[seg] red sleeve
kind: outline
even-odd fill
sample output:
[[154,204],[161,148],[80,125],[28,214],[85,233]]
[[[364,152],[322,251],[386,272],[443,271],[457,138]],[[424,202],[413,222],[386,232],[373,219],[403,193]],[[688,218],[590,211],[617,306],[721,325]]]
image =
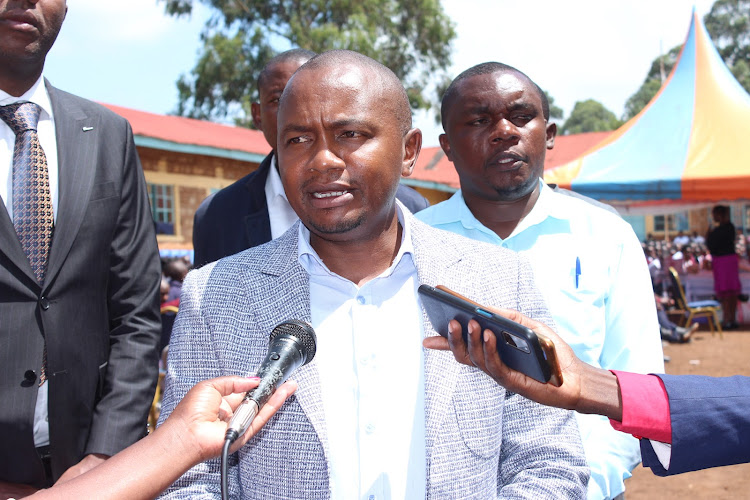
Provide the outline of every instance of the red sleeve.
[[612,373],[616,375],[621,392],[623,409],[621,422],[610,419],[610,423],[614,429],[631,434],[639,438],[646,438],[665,443],[671,444],[671,421],[668,396],[663,384],[658,377],[651,375],[645,375],[612,370]]

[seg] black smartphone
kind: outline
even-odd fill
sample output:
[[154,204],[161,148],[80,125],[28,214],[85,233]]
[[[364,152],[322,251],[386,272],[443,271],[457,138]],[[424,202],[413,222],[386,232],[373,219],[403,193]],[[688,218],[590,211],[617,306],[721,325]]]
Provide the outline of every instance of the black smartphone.
[[488,329],[495,333],[497,340],[497,349],[502,361],[509,367],[543,383],[549,383],[559,387],[562,383],[562,377],[553,343],[550,339],[538,335],[530,329],[495,313],[483,306],[443,286],[434,287],[422,284],[418,290],[422,303],[434,328],[440,335],[447,337],[449,320],[456,319],[461,325],[465,340],[467,338],[468,322],[472,319],[476,320],[482,329]]

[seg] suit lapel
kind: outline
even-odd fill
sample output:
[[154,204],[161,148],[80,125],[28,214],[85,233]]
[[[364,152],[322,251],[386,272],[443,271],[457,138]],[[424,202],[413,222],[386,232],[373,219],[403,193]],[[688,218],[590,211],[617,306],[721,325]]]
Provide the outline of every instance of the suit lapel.
[[245,237],[248,243],[244,248],[249,248],[263,244],[271,240],[271,228],[265,192],[265,185],[272,162],[273,152],[265,157],[258,170],[255,176],[244,185],[248,191],[247,201],[249,201],[248,214],[244,217]]
[[[424,357],[425,383],[425,431],[426,439],[425,448],[428,465],[434,445],[439,435],[446,413],[453,411],[452,399],[455,392],[461,365],[455,361],[452,353],[425,349]],[[420,283],[428,284],[434,286],[441,284],[451,287],[455,286],[449,279],[461,273],[451,273],[450,268],[462,260],[460,254],[453,248],[443,244],[432,236],[433,230],[414,218],[411,214],[404,214],[409,221],[414,249],[415,263]],[[422,307],[423,324],[425,337],[438,335],[429,320],[426,311]]]
[[51,282],[59,271],[76,237],[85,213],[95,176],[96,158],[99,140],[99,116],[89,117],[85,112],[63,93],[47,84],[54,115],[58,155],[58,185],[59,199],[57,215],[46,276],[46,283]]
[[[268,278],[268,297],[279,296],[279,288],[287,292],[281,292],[283,304],[271,306],[280,311],[275,318],[283,320],[296,319],[311,322],[311,314],[309,277],[297,260],[297,241],[298,231],[289,231],[269,244],[268,259],[263,272]],[[299,368],[290,377],[297,382],[299,387],[293,396],[297,401],[315,430],[327,457],[328,453],[327,429],[325,422],[317,361],[313,359],[310,363]],[[247,277],[245,287],[257,286],[253,279]],[[269,304],[264,304],[259,307],[269,308]],[[275,324],[268,326],[269,333]]]
[[0,252],[4,254],[25,276],[29,278],[29,282],[38,288],[37,281],[27,257],[21,245],[11,219],[4,204],[0,210]]

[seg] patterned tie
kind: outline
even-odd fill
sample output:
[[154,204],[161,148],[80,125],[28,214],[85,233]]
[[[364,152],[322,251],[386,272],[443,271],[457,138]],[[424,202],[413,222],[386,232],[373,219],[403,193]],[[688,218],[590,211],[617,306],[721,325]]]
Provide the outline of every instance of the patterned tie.
[[[12,181],[13,185],[13,217],[14,227],[23,249],[26,254],[38,283],[42,285],[44,281],[54,222],[46,157],[40,143],[36,128],[41,110],[37,104],[24,102],[0,107],[0,119],[7,123],[16,136],[14,149]],[[46,342],[45,345],[39,385],[43,384],[46,379]]]
[[14,151],[12,180],[13,184],[13,204],[14,226],[18,237],[31,265],[32,269],[39,284],[43,284],[51,241],[53,228],[53,211],[50,192],[46,157],[41,147],[36,129],[41,109],[37,104],[27,102],[0,107],[0,118],[7,123],[16,135]]

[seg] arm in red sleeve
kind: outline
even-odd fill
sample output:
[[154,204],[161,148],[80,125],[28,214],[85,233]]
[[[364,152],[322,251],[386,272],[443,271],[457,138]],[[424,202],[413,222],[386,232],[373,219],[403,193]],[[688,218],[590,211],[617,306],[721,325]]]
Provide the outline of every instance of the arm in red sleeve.
[[631,434],[640,438],[645,438],[666,443],[671,443],[671,424],[668,395],[661,380],[657,376],[638,374],[612,370],[618,380],[622,401],[622,423],[610,419],[610,423],[614,429]]

